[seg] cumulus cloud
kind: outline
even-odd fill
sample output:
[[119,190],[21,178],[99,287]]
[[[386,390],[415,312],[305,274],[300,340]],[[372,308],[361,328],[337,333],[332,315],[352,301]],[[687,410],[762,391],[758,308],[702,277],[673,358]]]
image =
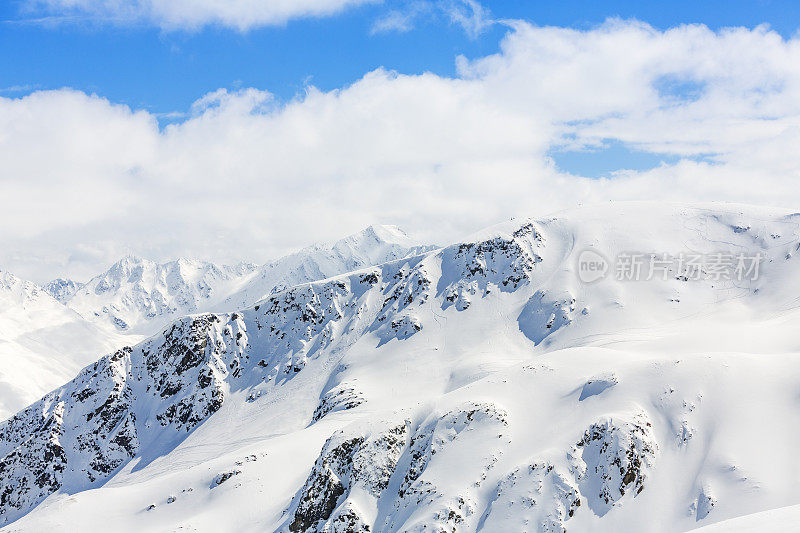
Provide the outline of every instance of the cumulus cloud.
[[[712,31],[698,24],[660,31],[639,22],[612,21],[588,31],[514,23],[497,54],[473,60],[459,58],[456,78],[427,74],[408,76],[380,69],[339,90],[324,92],[311,87],[292,102],[281,104],[262,90],[217,91],[198,99],[186,119],[159,130],[155,116],[72,90],[38,92],[21,98],[0,98],[0,195],[5,206],[0,212],[0,265],[38,280],[62,272],[83,278],[128,251],[162,259],[185,255],[230,261],[241,258],[262,261],[314,240],[334,238],[373,222],[396,223],[428,240],[443,242],[512,216],[541,216],[556,209],[613,199],[720,200],[796,207],[800,201],[800,156],[800,40],[783,38],[765,28]],[[574,176],[561,171],[550,156],[554,148],[583,150],[611,140],[637,149],[671,156],[675,163],[638,171],[622,169],[611,177]]]
[[123,23],[147,23],[157,25],[165,29],[196,28],[211,24],[216,24],[244,30],[259,26],[283,25],[291,19],[332,15],[347,8],[381,0],[23,0],[23,7],[31,13],[48,15],[60,19],[73,20],[77,18]]

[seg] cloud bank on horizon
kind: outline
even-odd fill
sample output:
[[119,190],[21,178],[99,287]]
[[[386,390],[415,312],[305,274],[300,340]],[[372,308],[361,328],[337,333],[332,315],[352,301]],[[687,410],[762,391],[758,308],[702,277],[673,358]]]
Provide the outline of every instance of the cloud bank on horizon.
[[[235,91],[221,89],[198,98],[187,119],[161,128],[155,115],[72,89],[35,92],[20,98],[0,97],[0,194],[13,199],[0,214],[0,265],[37,281],[62,273],[84,278],[128,251],[159,259],[185,255],[217,260],[264,260],[313,240],[334,238],[374,222],[395,223],[428,240],[440,242],[511,216],[538,215],[583,203],[633,199],[676,201],[728,201],[793,207],[800,203],[800,143],[800,37],[786,39],[765,27],[713,30],[701,25],[685,25],[662,31],[638,21],[611,20],[588,30],[536,26],[524,21],[511,21],[498,53],[473,60],[457,57],[457,76],[407,75],[379,68],[346,87],[326,92],[310,86],[291,102],[279,103],[268,91],[252,88]],[[600,150],[612,143],[664,158],[664,162],[645,169],[621,170],[605,177],[573,175],[559,168],[553,154]],[[348,2],[331,0],[296,4],[337,9]],[[68,7],[112,3],[57,0]]]

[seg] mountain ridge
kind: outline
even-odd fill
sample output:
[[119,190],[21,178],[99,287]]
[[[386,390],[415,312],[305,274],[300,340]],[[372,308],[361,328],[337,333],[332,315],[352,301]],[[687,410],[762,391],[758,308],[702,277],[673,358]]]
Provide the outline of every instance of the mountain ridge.
[[[186,314],[213,311],[225,312],[238,308],[231,301],[231,293],[236,294],[248,305],[266,295],[280,282],[291,285],[333,275],[357,267],[396,258],[427,247],[420,245],[396,227],[375,225],[334,242],[311,245],[293,254],[269,263],[278,274],[255,279],[262,267],[243,262],[229,267],[200,260],[181,258],[160,264],[138,256],[128,255],[121,258],[105,272],[85,283],[59,278],[41,287],[13,276],[21,286],[28,287],[29,298],[40,298],[49,311],[25,315],[18,300],[0,302],[0,316],[6,316],[7,328],[0,322],[0,355],[5,362],[0,373],[0,418],[5,418],[41,395],[64,383],[78,371],[101,355],[138,342]],[[23,322],[15,315],[27,317]]]
[[86,318],[123,333],[152,334],[182,315],[206,311],[229,310],[250,305],[277,287],[286,287],[327,277],[365,266],[384,262],[430,248],[415,241],[395,226],[372,225],[356,233],[333,242],[314,244],[262,266],[244,262],[229,266],[200,260],[183,258],[160,263],[132,255],[121,258],[107,270],[83,284],[62,280],[55,280],[47,285],[65,305],[74,309]]

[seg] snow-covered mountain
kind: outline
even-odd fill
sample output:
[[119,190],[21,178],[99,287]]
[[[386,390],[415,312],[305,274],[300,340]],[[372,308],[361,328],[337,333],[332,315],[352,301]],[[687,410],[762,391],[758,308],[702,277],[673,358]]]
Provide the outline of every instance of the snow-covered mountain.
[[48,285],[48,292],[88,319],[122,333],[152,334],[183,315],[209,311],[229,311],[251,305],[271,292],[301,283],[306,283],[372,265],[379,264],[433,248],[422,246],[394,226],[371,226],[362,231],[333,243],[314,245],[261,267],[246,262],[231,267],[198,260],[180,259],[161,264],[133,256],[124,257],[108,270],[82,286],[72,285],[67,280],[56,280]]
[[[416,532],[421,531],[684,531],[751,514],[757,526],[775,518],[767,511],[800,504],[800,458],[794,449],[800,432],[800,343],[794,333],[800,314],[800,215],[738,206],[691,207],[633,203],[581,209],[541,219],[513,221],[473,235],[459,243],[277,292],[241,311],[184,317],[144,342],[108,355],[0,426],[0,519],[13,531],[83,530],[160,531]],[[754,259],[743,276],[735,258]],[[652,256],[634,276],[634,259]]]
[[0,420],[5,418],[74,376],[81,368],[101,355],[135,343],[184,315],[212,311],[230,311],[250,305],[276,289],[316,280],[410,255],[433,248],[420,245],[394,226],[372,226],[336,242],[311,246],[261,267],[246,263],[230,266],[195,260],[181,259],[161,264],[131,256],[125,257],[86,284],[67,279],[58,278],[40,287],[3,271],[0,289],[0,400]]
[[57,278],[44,285],[43,289],[54,298],[60,302],[65,303],[73,297],[85,284],[73,280],[61,278]]
[[159,329],[181,315],[203,311],[233,284],[256,269],[255,265],[245,263],[234,266],[220,266],[204,261],[180,259],[161,264],[134,256],[126,256],[112,266],[105,272],[93,278],[63,302],[87,318],[122,332],[141,333],[147,334]]
[[6,271],[0,271],[0,419],[4,419],[74,376],[76,372],[102,354],[119,346],[123,343],[118,336],[102,330],[56,300],[42,288],[31,282],[23,280]]
[[226,297],[218,307],[222,310],[238,309],[250,306],[272,293],[279,292],[293,286],[323,279],[371,266],[419,254],[437,248],[431,245],[424,245],[410,237],[396,226],[386,225],[372,225],[359,232],[334,242],[313,245],[262,266],[246,280],[238,290]]

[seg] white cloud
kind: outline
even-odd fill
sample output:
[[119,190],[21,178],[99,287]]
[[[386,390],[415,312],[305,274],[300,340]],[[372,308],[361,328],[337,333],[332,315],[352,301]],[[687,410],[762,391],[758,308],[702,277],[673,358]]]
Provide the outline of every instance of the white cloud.
[[[61,272],[84,277],[127,251],[162,259],[186,254],[218,260],[263,260],[310,241],[336,237],[373,222],[396,223],[439,243],[515,215],[542,215],[559,208],[611,199],[722,200],[780,205],[796,208],[800,202],[800,39],[785,40],[765,28],[712,31],[702,26],[685,26],[662,32],[637,22],[613,21],[588,31],[515,24],[497,54],[472,61],[459,59],[459,77],[405,76],[382,70],[371,72],[349,87],[325,93],[311,87],[303,96],[283,106],[262,90],[218,91],[199,99],[187,119],[160,130],[154,116],[71,90],[38,92],[22,98],[0,98],[0,228],[0,265],[38,280]],[[640,149],[679,156],[680,162],[641,172],[623,171],[611,179],[589,179],[560,173],[547,154],[554,146],[592,146],[612,138]],[[689,81],[700,90],[686,100],[658,89],[664,77]],[[713,163],[692,160],[697,153],[713,154]]]
[[29,92],[35,89],[35,87],[31,85],[14,85],[12,86],[4,87],[0,88],[0,93],[8,94]]
[[487,30],[496,21],[492,19],[490,12],[485,8],[476,0],[447,0],[440,3],[451,21],[461,26],[467,34],[472,38],[476,38]]
[[283,25],[291,19],[332,15],[347,8],[381,0],[23,0],[23,5],[26,10],[37,15],[46,14],[61,20],[87,19],[121,23],[153,23],[165,29],[195,29],[212,23],[244,30],[259,26]]
[[371,27],[371,33],[375,34],[393,32],[404,33],[412,30],[415,26],[418,19],[424,16],[430,17],[435,11],[433,3],[425,0],[418,0],[407,2],[398,8],[391,9],[376,20]]
[[[167,30],[195,30],[208,25],[218,25],[245,31],[256,27],[284,25],[291,19],[329,16],[359,5],[382,4],[385,0],[21,0],[22,11],[33,17],[31,21],[47,24],[76,23],[89,21],[124,25],[133,24],[152,24]],[[404,33],[414,28],[420,19],[447,20],[462,27],[471,38],[475,38],[496,22],[478,0],[393,0],[390,7],[373,22],[370,32],[374,34],[393,32]]]
[[489,10],[476,0],[413,0],[407,1],[385,13],[374,22],[370,33],[375,34],[392,32],[405,33],[415,28],[421,19],[429,20],[439,20],[443,18],[451,23],[460,26],[470,38],[475,39],[483,33],[492,25],[498,22],[491,17]]

